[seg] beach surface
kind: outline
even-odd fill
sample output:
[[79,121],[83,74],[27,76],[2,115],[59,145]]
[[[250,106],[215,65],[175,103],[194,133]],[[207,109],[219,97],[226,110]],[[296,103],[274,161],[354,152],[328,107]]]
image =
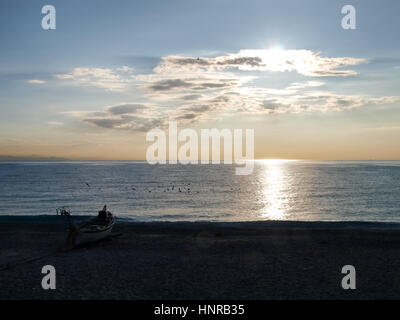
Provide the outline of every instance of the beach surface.
[[[66,235],[66,223],[61,217],[0,217],[0,299],[206,299],[400,299],[400,225],[390,223],[328,222],[247,222],[233,223],[153,222],[143,223],[118,221],[114,229],[119,236],[64,252],[60,251]],[[41,282],[44,275],[41,271],[44,265],[53,265],[56,270],[56,290],[42,290]],[[344,275],[341,271],[344,265],[353,265],[356,270],[356,290],[344,290],[340,284]]]

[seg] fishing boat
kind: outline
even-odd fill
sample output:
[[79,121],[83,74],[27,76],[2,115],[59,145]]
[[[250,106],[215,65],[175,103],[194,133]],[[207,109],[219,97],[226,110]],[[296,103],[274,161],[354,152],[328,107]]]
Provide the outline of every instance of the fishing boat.
[[66,247],[71,248],[75,246],[87,243],[101,240],[110,236],[113,227],[115,223],[115,218],[112,213],[108,211],[106,205],[102,210],[98,212],[98,216],[90,219],[80,224],[74,223],[71,217],[70,210],[66,207],[62,207],[57,209],[57,213],[68,218],[69,227],[68,230],[68,235],[66,241]]

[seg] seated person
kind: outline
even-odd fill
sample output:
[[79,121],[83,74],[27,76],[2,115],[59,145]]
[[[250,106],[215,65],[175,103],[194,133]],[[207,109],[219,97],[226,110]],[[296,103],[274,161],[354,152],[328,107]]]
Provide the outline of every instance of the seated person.
[[107,207],[105,204],[102,210],[98,212],[98,217],[102,219],[106,219],[108,215],[107,214]]

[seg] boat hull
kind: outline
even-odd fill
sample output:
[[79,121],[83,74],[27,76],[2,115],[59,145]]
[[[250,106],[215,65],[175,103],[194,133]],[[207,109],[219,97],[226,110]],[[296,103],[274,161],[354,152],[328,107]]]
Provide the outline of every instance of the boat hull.
[[98,226],[97,228],[93,228],[93,226],[92,226],[81,228],[76,236],[74,243],[75,245],[79,245],[92,242],[98,241],[103,239],[109,237],[112,231],[112,230],[115,223],[114,217],[111,222],[105,226]]

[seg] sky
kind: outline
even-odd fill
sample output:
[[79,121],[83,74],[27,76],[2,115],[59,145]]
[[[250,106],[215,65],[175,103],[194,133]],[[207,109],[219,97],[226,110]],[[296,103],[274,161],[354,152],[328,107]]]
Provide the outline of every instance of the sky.
[[[93,1],[41,1],[1,0],[0,6],[0,155],[56,157],[84,159],[140,160],[146,158],[146,132],[155,128],[165,129],[171,120],[177,121],[179,128],[255,129],[255,158],[322,159],[368,160],[373,159],[400,159],[400,82],[399,1],[307,1],[229,0]],[[43,30],[41,8],[49,3],[56,8],[56,30]],[[349,3],[356,8],[356,29],[343,29],[341,8]]]

